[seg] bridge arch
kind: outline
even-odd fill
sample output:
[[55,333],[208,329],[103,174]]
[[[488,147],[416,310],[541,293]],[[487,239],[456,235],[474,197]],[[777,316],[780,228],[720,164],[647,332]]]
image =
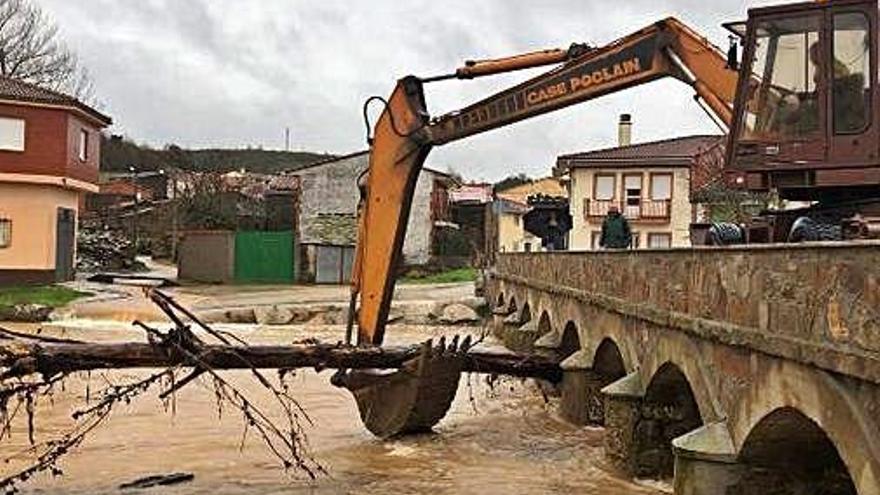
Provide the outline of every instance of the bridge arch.
[[549,333],[553,330],[553,326],[551,320],[550,314],[545,310],[540,313],[537,328],[539,335],[543,335]]
[[[730,421],[731,433],[740,456],[747,462],[754,456],[754,438],[760,439],[763,431],[767,431],[768,425],[778,426],[782,419],[797,423],[804,431],[819,430],[838,454],[859,495],[880,493],[880,445],[876,436],[877,422],[865,410],[862,398],[855,397],[838,378],[824,371],[813,369],[791,362],[773,364],[759,363],[755,381],[739,401]],[[814,431],[813,438],[822,438]],[[792,445],[788,449],[793,450],[800,447]],[[824,452],[829,453],[826,444]],[[830,453],[825,459],[831,458]]]
[[507,311],[508,309],[508,314],[514,314],[519,308],[517,302],[517,300],[515,294],[512,294],[509,299],[508,304]]
[[569,356],[582,349],[579,331],[577,325],[573,320],[568,320],[563,329],[558,350],[559,355],[564,358]]
[[857,491],[850,475],[835,445],[819,425],[797,409],[790,407],[781,407],[771,412],[759,420],[746,437],[739,456],[740,463],[745,467],[738,489],[743,493],[761,493],[772,487],[775,493],[800,493],[798,487],[808,486],[812,492],[833,495],[856,495]]
[[505,299],[504,294],[503,292],[499,291],[498,295],[497,295],[495,307],[498,308],[504,308],[505,306]]
[[601,390],[607,386],[624,377],[627,373],[627,368],[620,349],[615,341],[611,338],[606,337],[601,340],[593,354],[590,369],[593,389],[587,405],[587,415],[589,424],[605,425],[605,397]]
[[592,370],[610,383],[625,376],[627,371],[624,359],[620,349],[616,342],[611,338],[605,337],[599,344],[594,354],[593,361]]
[[641,476],[664,478],[672,478],[674,471],[674,456],[672,446],[672,440],[702,426],[704,422],[691,384],[682,369],[672,362],[665,362],[659,367],[646,388],[640,416],[637,420],[635,429],[636,475]]
[[523,303],[521,311],[520,310],[519,320],[521,324],[527,323],[532,320],[532,315],[530,306],[528,301]]
[[652,344],[650,350],[644,354],[640,364],[640,373],[643,383],[647,383],[655,377],[662,367],[672,364],[686,377],[699,410],[700,415],[707,424],[725,419],[726,415],[721,404],[717,401],[715,382],[704,367],[700,358],[703,353],[700,347],[686,336],[670,334]]

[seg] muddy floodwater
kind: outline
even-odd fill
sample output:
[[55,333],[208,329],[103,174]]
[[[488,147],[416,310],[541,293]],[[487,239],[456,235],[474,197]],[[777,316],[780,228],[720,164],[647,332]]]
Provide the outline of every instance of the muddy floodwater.
[[[315,481],[285,474],[254,435],[247,435],[242,446],[243,427],[240,415],[228,409],[219,415],[213,391],[207,382],[192,384],[177,395],[173,414],[152,392],[114,410],[110,419],[60,464],[65,474],[56,478],[44,473],[21,487],[24,493],[69,494],[132,493],[117,486],[148,475],[187,472],[196,476],[189,483],[140,491],[144,493],[191,494],[360,493],[373,494],[525,494],[570,493],[614,495],[655,494],[668,492],[667,486],[630,481],[618,475],[602,461],[602,429],[574,427],[558,418],[552,398],[548,403],[530,381],[501,380],[490,387],[480,375],[464,376],[453,408],[432,434],[389,441],[376,440],[361,425],[356,406],[348,392],[329,385],[330,372],[300,371],[287,382],[315,424],[306,427],[313,455],[329,472]],[[51,398],[38,402],[37,441],[48,440],[71,426],[70,412],[85,403],[86,377],[70,379]],[[311,336],[328,342],[338,340],[342,330],[338,327],[307,328],[300,327],[272,328],[237,327],[232,329],[253,343],[283,343]],[[48,328],[48,332],[89,340],[130,340],[142,338],[139,334],[98,324],[69,323]],[[416,342],[445,332],[441,329],[394,327],[388,333],[391,343]],[[92,372],[88,380],[91,393],[105,385],[144,376],[145,371]],[[227,372],[230,377],[260,403],[271,403],[245,372]],[[27,444],[25,422],[17,421],[12,440],[0,444],[4,458]],[[0,466],[0,471],[7,472],[19,461]],[[446,334],[464,329],[445,329]]]

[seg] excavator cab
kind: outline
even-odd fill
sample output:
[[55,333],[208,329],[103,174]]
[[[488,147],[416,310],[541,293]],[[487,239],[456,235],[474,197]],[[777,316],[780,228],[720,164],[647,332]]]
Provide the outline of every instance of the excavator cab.
[[877,1],[842,0],[833,2],[813,2],[752,9],[746,24],[732,30],[741,36],[745,49],[737,90],[734,121],[730,134],[728,166],[733,182],[754,191],[776,190],[782,198],[807,201],[838,200],[840,194],[852,195],[860,190],[867,195],[880,184],[880,161],[878,157],[877,113],[873,101],[877,85]]

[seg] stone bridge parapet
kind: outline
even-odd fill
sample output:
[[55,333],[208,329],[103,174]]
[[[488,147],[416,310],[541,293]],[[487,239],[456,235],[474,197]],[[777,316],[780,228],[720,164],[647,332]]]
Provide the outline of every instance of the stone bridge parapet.
[[733,345],[741,345],[845,374],[880,383],[880,243],[848,244],[829,244],[807,246],[777,245],[742,248],[709,248],[580,253],[576,252],[506,254],[499,257],[493,275],[499,279],[578,298],[621,315],[631,316]]
[[[880,242],[599,252],[518,253],[500,255],[485,288],[494,305],[496,333],[514,347],[532,346],[565,357],[566,380],[562,385],[562,414],[576,422],[605,422],[607,455],[617,464],[636,475],[671,475],[674,452],[676,494],[757,493],[769,486],[784,486],[799,475],[832,494],[880,494],[880,249]],[[855,491],[835,487],[835,476],[812,479],[816,472],[848,473]],[[808,457],[802,465],[792,460],[797,451]]]

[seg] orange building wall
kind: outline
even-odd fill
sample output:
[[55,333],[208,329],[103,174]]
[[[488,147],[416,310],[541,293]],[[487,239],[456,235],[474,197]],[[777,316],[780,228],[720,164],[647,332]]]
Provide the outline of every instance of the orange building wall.
[[80,195],[77,191],[48,185],[43,185],[0,182],[0,218],[12,219],[12,242],[8,248],[0,248],[0,270],[54,270],[55,266],[56,247],[55,243],[56,233],[57,210],[59,207],[72,209],[78,212],[78,200]]

